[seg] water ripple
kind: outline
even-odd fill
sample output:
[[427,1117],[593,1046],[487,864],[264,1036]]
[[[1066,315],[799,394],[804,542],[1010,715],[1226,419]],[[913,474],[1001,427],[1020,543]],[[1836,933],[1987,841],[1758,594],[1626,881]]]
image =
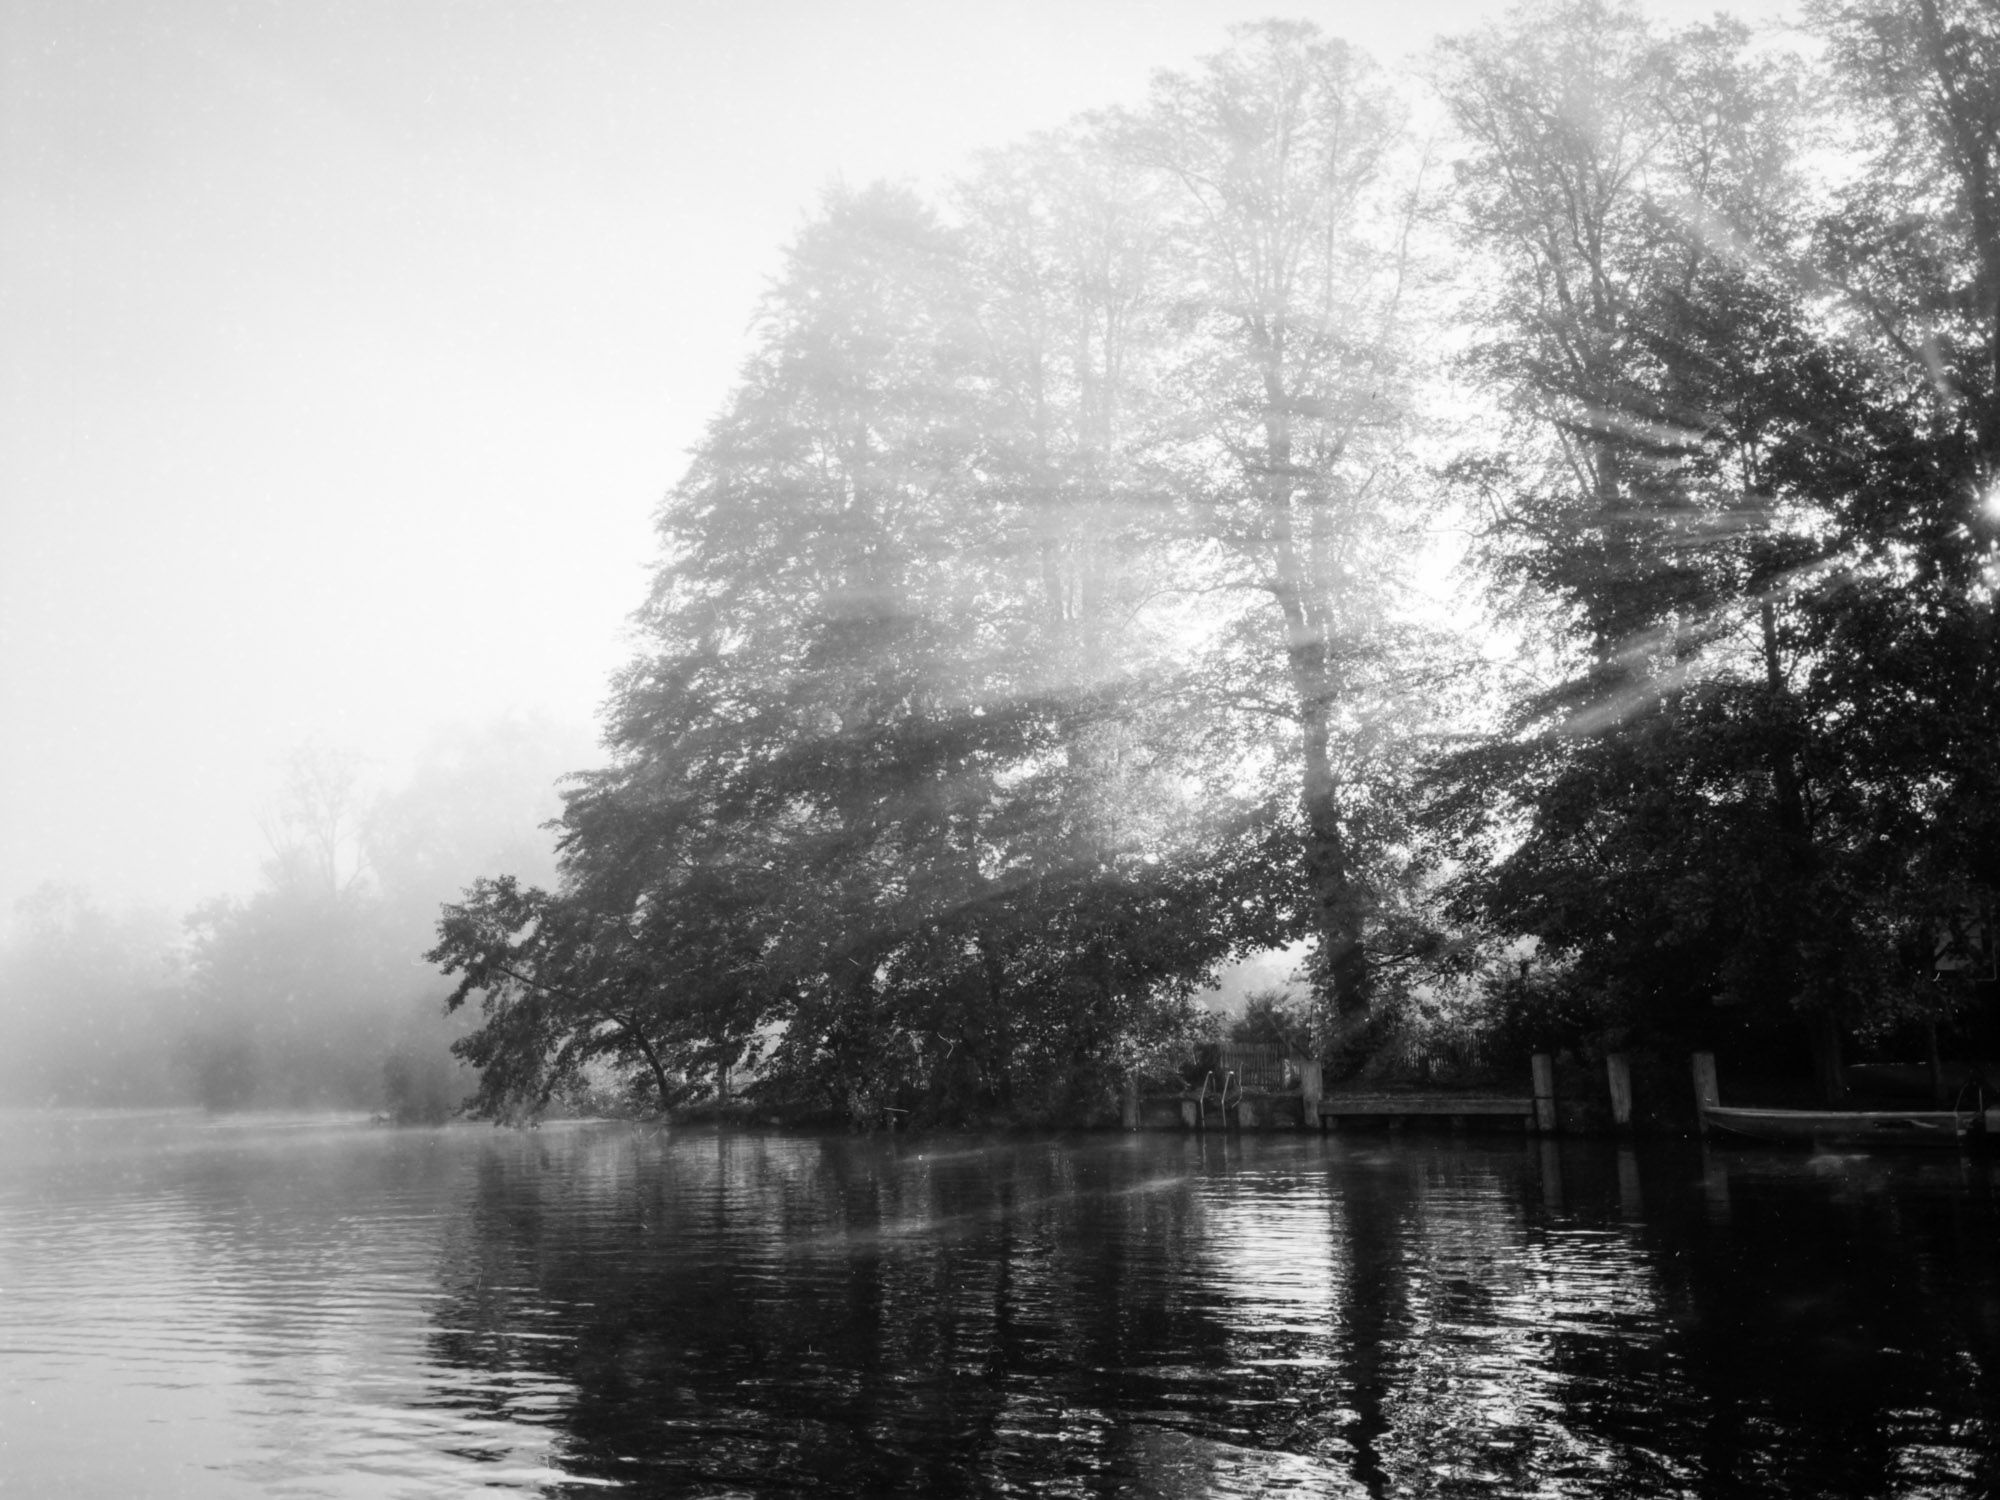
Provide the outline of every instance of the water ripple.
[[2000,1440],[1983,1398],[2000,1352],[1992,1183],[1984,1167],[1748,1156],[1733,1161],[1476,1140],[1096,1138],[919,1142],[563,1126],[532,1133],[378,1130],[357,1121],[94,1115],[14,1117],[15,1151],[0,1159],[0,1475],[26,1492],[68,1496],[749,1494],[1328,1495],[1981,1495],[1994,1492]]

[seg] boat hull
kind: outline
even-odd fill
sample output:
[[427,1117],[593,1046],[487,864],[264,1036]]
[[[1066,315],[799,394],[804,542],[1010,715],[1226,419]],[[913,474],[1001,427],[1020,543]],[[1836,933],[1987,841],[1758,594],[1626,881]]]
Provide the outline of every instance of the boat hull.
[[1955,1147],[1972,1134],[1981,1117],[1974,1113],[1961,1114],[1948,1111],[1821,1111],[1710,1106],[1703,1109],[1705,1124],[1741,1138],[1783,1143],[1929,1147]]

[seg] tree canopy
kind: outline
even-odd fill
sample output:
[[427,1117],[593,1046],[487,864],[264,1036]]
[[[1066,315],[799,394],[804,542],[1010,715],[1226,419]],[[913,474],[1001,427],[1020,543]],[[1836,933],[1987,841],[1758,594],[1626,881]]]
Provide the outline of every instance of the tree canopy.
[[1445,768],[1444,819],[1465,838],[1464,909],[1565,959],[1566,981],[1598,996],[1609,1021],[1681,1039],[1713,1030],[1716,1006],[1802,1014],[1812,1027],[1828,1092],[1838,1092],[1838,1030],[1950,1013],[1971,995],[1938,974],[1932,943],[1991,905],[1990,728],[1993,722],[1993,458],[1982,428],[1991,383],[1993,224],[1980,207],[1996,160],[1992,91],[2000,75],[1990,14],[1914,2],[1819,6],[1833,62],[1820,76],[1752,49],[1744,29],[1725,23],[1666,37],[1631,9],[1583,0],[1446,47],[1442,83],[1468,141],[1461,223],[1502,274],[1480,359],[1514,412],[1519,441],[1510,456],[1462,459],[1495,506],[1490,559],[1567,626],[1569,666],[1557,684],[1519,703],[1508,732]]
[[[1995,549],[2000,507],[2000,31],[1973,0],[1825,0],[1811,12],[1826,48],[1807,59],[1724,19],[1671,33],[1610,0],[1549,0],[1439,47],[1430,74],[1454,133],[1420,150],[1395,93],[1358,52],[1303,23],[1263,22],[1144,99],[988,157],[936,203],[897,187],[834,191],[794,245],[758,316],[754,353],[657,517],[661,558],[605,722],[609,763],[572,780],[553,885],[490,877],[447,910],[433,954],[481,1018],[464,1043],[490,1113],[536,1109],[563,1090],[614,1087],[655,1108],[709,1089],[753,1059],[762,1093],[856,1119],[1074,1115],[1200,1029],[1187,1000],[1227,958],[1307,942],[1312,1047],[1345,1064],[1510,944],[1599,1036],[1686,1041],[1730,1014],[1805,1020],[1831,1087],[1841,1030],[1971,1014],[1995,888]],[[1418,591],[1453,524],[1476,534],[1464,563],[1525,651],[1508,684]]]
[[1380,744],[1399,530],[1417,511],[1402,474],[1401,133],[1395,109],[1358,55],[1299,24],[1253,26],[1195,73],[1162,77],[1148,104],[994,156],[960,186],[948,211],[891,188],[835,193],[795,246],[759,317],[757,352],[658,519],[663,558],[640,622],[646,647],[618,681],[607,733],[614,764],[578,779],[565,816],[563,884],[555,893],[488,883],[448,917],[438,955],[485,1004],[480,1056],[540,1059],[488,1101],[546,1096],[592,1057],[622,1059],[640,1090],[671,1096],[649,1052],[687,1076],[759,1049],[769,1091],[817,1098],[854,1114],[1073,1109],[1195,1022],[1184,1001],[1223,958],[1316,935],[1329,1006],[1361,1006],[1382,839],[1365,790]]

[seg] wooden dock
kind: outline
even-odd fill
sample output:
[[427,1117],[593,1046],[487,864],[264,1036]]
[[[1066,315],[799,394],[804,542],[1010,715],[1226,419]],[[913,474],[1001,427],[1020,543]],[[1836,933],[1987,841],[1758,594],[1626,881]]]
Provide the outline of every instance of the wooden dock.
[[1421,1117],[1425,1118],[1490,1117],[1516,1118],[1533,1125],[1537,1106],[1531,1096],[1507,1097],[1417,1094],[1335,1095],[1324,1096],[1318,1101],[1317,1115],[1322,1124],[1345,1117]]
[[[1173,1093],[1142,1093],[1136,1076],[1127,1078],[1121,1114],[1126,1129],[1177,1128],[1200,1131],[1286,1128],[1313,1131],[1338,1129],[1343,1119],[1429,1120],[1464,1125],[1472,1121],[1520,1121],[1526,1128],[1547,1133],[1557,1130],[1552,1060],[1541,1053],[1532,1058],[1532,1092],[1527,1095],[1481,1095],[1415,1091],[1323,1092],[1320,1063],[1308,1060],[1285,1061],[1276,1048],[1240,1046],[1219,1048],[1218,1068],[1209,1072],[1198,1090],[1184,1086]],[[1624,1082],[1624,1058],[1616,1057],[1611,1072],[1614,1112],[1621,1127],[1629,1117],[1629,1104],[1619,1112],[1619,1085]]]
[[1444,1119],[1461,1126],[1469,1120],[1518,1119],[1528,1128],[1552,1133],[1557,1127],[1552,1060],[1546,1054],[1536,1054],[1531,1061],[1531,1095],[1477,1095],[1407,1091],[1366,1093],[1320,1092],[1317,1075],[1310,1080],[1309,1119],[1316,1118],[1320,1129],[1337,1129],[1342,1118],[1385,1118],[1393,1122],[1408,1119]]

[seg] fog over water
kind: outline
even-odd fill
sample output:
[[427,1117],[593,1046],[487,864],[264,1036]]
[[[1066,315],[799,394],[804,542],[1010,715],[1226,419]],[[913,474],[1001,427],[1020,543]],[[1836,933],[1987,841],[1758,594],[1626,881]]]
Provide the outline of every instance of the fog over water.
[[[1141,92],[1148,74],[1216,50],[1229,23],[1297,12],[1390,62],[1487,13],[1469,0],[1424,0],[1391,8],[1185,0],[1175,4],[615,4],[132,5],[18,0],[0,23],[0,579],[0,910],[49,879],[178,914],[201,897],[248,890],[269,850],[255,815],[278,795],[284,754],[309,740],[358,752],[373,784],[399,784],[438,728],[526,709],[585,733],[643,589],[651,511],[730,383],[752,307],[784,244],[831,181],[937,180],[986,148]],[[1650,5],[1665,22],[1707,14],[1706,4]]]

